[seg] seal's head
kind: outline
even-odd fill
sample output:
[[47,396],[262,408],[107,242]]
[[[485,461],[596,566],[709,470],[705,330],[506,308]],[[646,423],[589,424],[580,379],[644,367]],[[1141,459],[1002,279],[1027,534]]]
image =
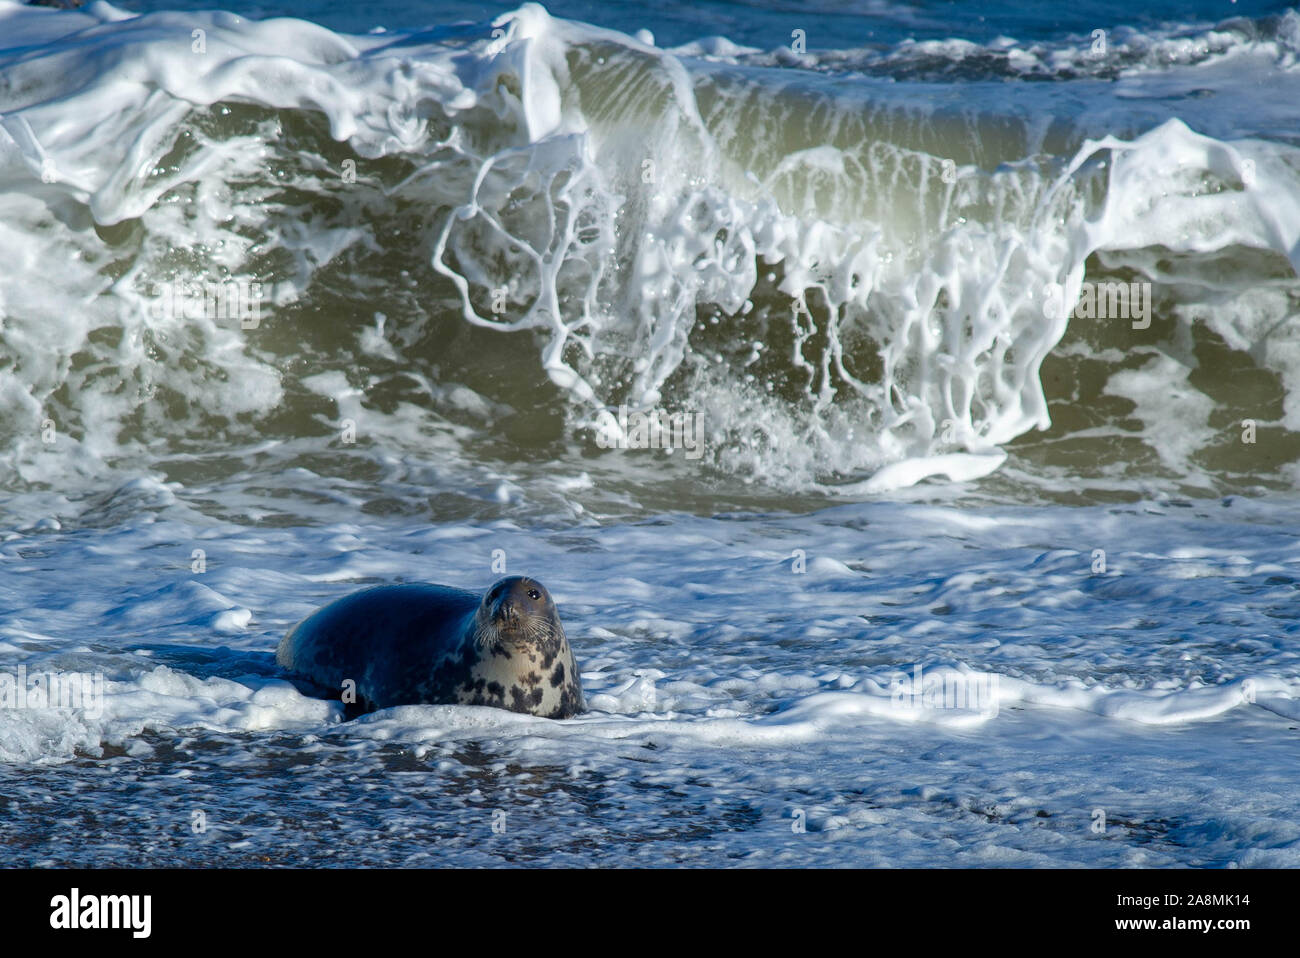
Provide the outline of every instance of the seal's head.
[[511,576],[497,581],[485,594],[476,613],[476,641],[481,648],[500,654],[534,651],[553,654],[565,639],[553,601],[545,587],[534,579],[520,576]]
[[544,586],[533,578],[514,576],[500,580],[486,591],[475,613],[472,632],[473,649],[466,649],[466,661],[472,659],[471,671],[464,684],[467,704],[488,704],[550,718],[567,718],[586,710],[579,673],[552,598]]

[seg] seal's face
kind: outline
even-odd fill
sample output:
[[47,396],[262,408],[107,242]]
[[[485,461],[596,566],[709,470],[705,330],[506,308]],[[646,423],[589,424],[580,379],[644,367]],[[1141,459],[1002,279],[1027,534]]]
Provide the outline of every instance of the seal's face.
[[477,642],[493,651],[522,652],[531,649],[548,649],[564,638],[550,593],[537,581],[527,577],[513,576],[499,580],[485,594],[476,615]]
[[536,579],[515,576],[500,580],[485,592],[473,619],[473,648],[466,648],[462,656],[470,671],[461,681],[456,700],[466,704],[485,704],[549,718],[567,718],[585,710],[579,674],[551,596]]

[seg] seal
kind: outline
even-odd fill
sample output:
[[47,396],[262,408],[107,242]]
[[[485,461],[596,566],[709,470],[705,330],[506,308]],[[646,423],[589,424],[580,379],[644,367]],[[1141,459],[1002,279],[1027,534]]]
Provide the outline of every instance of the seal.
[[293,627],[277,646],[278,664],[323,688],[342,689],[346,680],[354,681],[360,711],[420,703],[486,705],[554,719],[566,718],[586,710],[579,674],[550,593],[533,578],[514,576],[501,579],[482,594],[436,584],[410,584],[375,587],[354,593],[326,605]]

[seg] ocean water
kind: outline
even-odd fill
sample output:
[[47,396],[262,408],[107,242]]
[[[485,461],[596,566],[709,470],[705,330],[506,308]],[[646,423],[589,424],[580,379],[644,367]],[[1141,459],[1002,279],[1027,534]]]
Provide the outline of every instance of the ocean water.
[[[0,863],[7,865],[1295,866],[1300,863],[1300,326],[1300,10],[1276,3],[856,3],[331,3],[96,3],[65,12],[0,0]],[[341,704],[307,695],[273,660],[283,632],[322,603],[375,582],[432,581],[482,590],[503,572],[537,575],[553,593],[581,669],[590,712],[559,722],[474,706],[405,706],[345,721]]]

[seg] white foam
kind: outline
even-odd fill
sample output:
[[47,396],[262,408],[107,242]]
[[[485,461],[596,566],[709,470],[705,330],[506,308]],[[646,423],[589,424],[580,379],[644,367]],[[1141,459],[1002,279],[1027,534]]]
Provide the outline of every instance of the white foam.
[[[898,116],[941,139],[950,118],[929,105],[922,87],[875,83],[796,90],[717,62],[743,56],[718,44],[669,52],[620,34],[554,18],[532,3],[497,19],[479,40],[449,45],[387,33],[350,38],[298,19],[256,21],[214,13],[131,15],[102,3],[60,17],[3,2],[0,59],[12,81],[0,106],[1,256],[22,268],[0,284],[4,344],[24,361],[0,374],[0,399],[15,424],[55,420],[62,440],[50,451],[27,426],[7,438],[29,479],[85,471],[139,446],[122,426],[143,406],[148,430],[197,429],[207,416],[258,418],[282,406],[294,362],[254,353],[243,331],[211,320],[177,321],[142,315],[141,285],[167,278],[167,256],[198,241],[217,276],[244,271],[267,241],[291,255],[293,270],[266,281],[279,306],[303,295],[320,269],[369,239],[356,227],[312,223],[269,199],[259,176],[276,153],[277,121],[227,140],[199,132],[190,121],[219,102],[319,113],[359,157],[406,156],[418,168],[395,192],[436,214],[432,265],[459,289],[465,321],[502,331],[533,327],[543,336],[539,365],[571,398],[578,427],[621,398],[645,407],[673,400],[707,412],[710,462],[735,473],[798,489],[878,475],[852,491],[874,493],[937,475],[964,482],[997,468],[1003,444],[1050,421],[1038,367],[1066,331],[1065,317],[1044,315],[1050,286],[1061,285],[1066,308],[1076,301],[1090,254],[1155,247],[1191,254],[1250,247],[1297,259],[1300,201],[1295,150],[1272,141],[1212,138],[1171,119],[1136,137],[1102,136],[1083,143],[1061,172],[1032,155],[1043,133],[1002,142],[1000,106],[964,118],[981,162],[935,155],[896,133]],[[697,317],[708,310],[741,329],[763,281],[758,264],[781,269],[776,315],[801,344],[789,361],[801,395],[776,399],[741,373],[699,361]],[[140,219],[145,252],[111,286],[104,277],[110,254],[86,223]],[[366,419],[368,435],[415,436],[431,417],[408,405],[390,417],[356,394],[339,418]],[[82,351],[112,363],[132,387],[94,372],[73,375],[77,405],[61,407],[70,358]],[[175,425],[148,401],[161,392],[186,398],[186,415]],[[665,397],[666,384],[688,362],[699,365],[687,396]],[[1198,427],[1160,455],[1182,463],[1207,433]],[[1228,61],[1233,39],[1192,54],[1196,67]],[[1294,380],[1294,350],[1278,345],[1265,360]],[[898,55],[965,57],[973,52],[950,42]],[[438,141],[421,104],[433,103],[455,134]],[[121,328],[119,346],[92,344],[92,329]],[[785,136],[794,117],[813,117],[805,142]],[[1257,344],[1266,338],[1264,313],[1237,338]],[[493,132],[479,139],[456,132],[491,116]],[[186,124],[190,141],[173,165],[162,164]],[[375,357],[391,356],[366,332],[356,348]],[[483,307],[498,288],[508,293],[503,315]],[[879,378],[860,373],[872,351],[879,347]],[[1107,184],[1097,195],[1096,162],[1107,158]],[[1284,39],[1267,56],[1285,73]],[[205,53],[193,52],[192,30],[205,30]],[[780,295],[800,309],[781,316]],[[609,97],[637,91],[613,110]],[[1232,327],[1231,310],[1212,322]]]

